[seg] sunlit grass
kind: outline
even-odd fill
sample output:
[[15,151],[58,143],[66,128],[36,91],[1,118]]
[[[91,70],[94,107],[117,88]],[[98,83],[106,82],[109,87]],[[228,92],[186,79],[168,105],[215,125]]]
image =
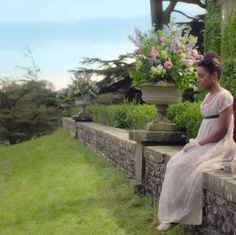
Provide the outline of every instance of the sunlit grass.
[[[156,209],[152,202],[146,198],[134,195],[126,176],[106,164],[103,159],[73,138],[60,130],[51,135],[9,147],[0,148],[0,235],[7,235],[101,235],[112,234],[117,235],[134,234],[132,235],[159,234],[156,230],[157,221],[156,216]],[[166,234],[170,235],[179,235],[183,234],[178,228]]]

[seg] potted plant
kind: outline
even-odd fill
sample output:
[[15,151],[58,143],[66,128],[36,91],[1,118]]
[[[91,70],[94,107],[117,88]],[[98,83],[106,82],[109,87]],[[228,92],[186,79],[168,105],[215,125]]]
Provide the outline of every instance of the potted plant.
[[155,104],[157,107],[158,113],[157,117],[152,124],[149,124],[147,128],[150,130],[157,130],[165,128],[164,125],[151,125],[154,123],[163,122],[166,124],[170,122],[165,117],[166,110],[169,104],[180,102],[182,98],[182,91],[188,88],[196,89],[196,75],[194,65],[199,56],[198,52],[195,47],[197,38],[189,34],[189,30],[188,26],[171,23],[164,26],[162,30],[155,31],[153,30],[143,33],[137,29],[135,37],[129,37],[135,46],[134,55],[135,61],[133,69],[130,71],[130,75],[133,81],[134,86],[141,88],[143,100],[149,103]]
[[86,106],[91,103],[93,99],[98,91],[98,89],[96,85],[96,81],[92,80],[92,74],[88,73],[79,73],[75,72],[71,82],[73,82],[72,87],[70,94],[73,97],[75,105],[81,106],[81,109],[78,115],[73,115],[72,118],[76,121],[90,121],[92,120],[88,113],[86,111]]

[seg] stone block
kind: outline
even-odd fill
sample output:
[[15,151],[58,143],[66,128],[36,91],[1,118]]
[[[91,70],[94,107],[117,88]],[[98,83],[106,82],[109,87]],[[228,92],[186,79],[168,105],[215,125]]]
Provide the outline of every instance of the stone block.
[[154,163],[164,163],[164,158],[163,154],[154,151],[148,147],[145,147],[144,150],[144,156],[146,159],[146,161],[152,161]]
[[184,144],[185,142],[185,135],[183,135],[183,132],[179,131],[155,131],[137,130],[131,130],[129,133],[129,138],[132,140],[139,142],[146,142],[168,144]]

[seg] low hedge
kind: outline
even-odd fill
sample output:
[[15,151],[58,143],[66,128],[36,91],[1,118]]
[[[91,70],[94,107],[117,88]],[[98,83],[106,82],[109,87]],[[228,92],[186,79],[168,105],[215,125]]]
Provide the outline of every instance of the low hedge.
[[[155,118],[156,112],[155,106],[146,104],[140,105],[135,104],[131,103],[126,103],[119,105],[91,105],[87,107],[87,110],[92,117],[94,122],[102,123],[102,124],[119,128],[128,129],[143,129],[147,123],[151,121]],[[177,126],[179,128],[186,131],[186,135],[188,139],[196,137],[201,121],[200,106],[199,102],[194,103],[186,102],[169,106],[168,110],[167,117],[174,122]]]
[[144,104],[143,105],[131,103],[123,103],[125,104],[115,105],[91,105],[87,107],[87,110],[92,117],[93,121],[96,122],[101,123],[105,125],[126,129],[143,129],[147,123],[151,121],[155,118],[156,114],[156,109],[154,105],[150,105]]
[[201,118],[200,107],[200,102],[193,103],[187,102],[177,104],[169,106],[167,114],[167,117],[177,125],[177,127],[186,131],[186,135],[188,139],[196,137],[199,128],[201,123],[202,117]]

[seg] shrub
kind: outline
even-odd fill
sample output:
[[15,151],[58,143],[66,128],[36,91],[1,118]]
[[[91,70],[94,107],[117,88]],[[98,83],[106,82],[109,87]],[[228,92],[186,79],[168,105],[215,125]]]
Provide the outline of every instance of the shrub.
[[170,105],[168,109],[167,116],[170,120],[174,122],[177,126],[179,128],[186,131],[186,135],[188,139],[196,137],[201,121],[200,107],[200,103],[196,103],[185,102],[177,104],[171,105]]
[[[156,109],[154,105],[142,104],[144,105],[137,105],[133,103],[125,103],[120,105],[90,105],[87,109],[89,113],[92,117],[94,121],[102,124],[119,128],[128,129],[144,129],[145,125],[154,119],[156,115]],[[174,122],[177,126],[179,128],[186,131],[187,139],[191,138],[196,137],[201,121],[200,107],[200,103],[183,102],[183,103],[171,105],[168,107],[167,117]],[[188,120],[188,122],[185,121]]]
[[92,117],[93,121],[104,124],[105,125],[111,126],[119,128],[130,129],[143,129],[148,122],[152,121],[155,117],[156,113],[156,109],[154,105],[143,104],[143,105],[132,103],[126,103],[126,102],[120,105],[92,105],[88,106],[87,110]]

